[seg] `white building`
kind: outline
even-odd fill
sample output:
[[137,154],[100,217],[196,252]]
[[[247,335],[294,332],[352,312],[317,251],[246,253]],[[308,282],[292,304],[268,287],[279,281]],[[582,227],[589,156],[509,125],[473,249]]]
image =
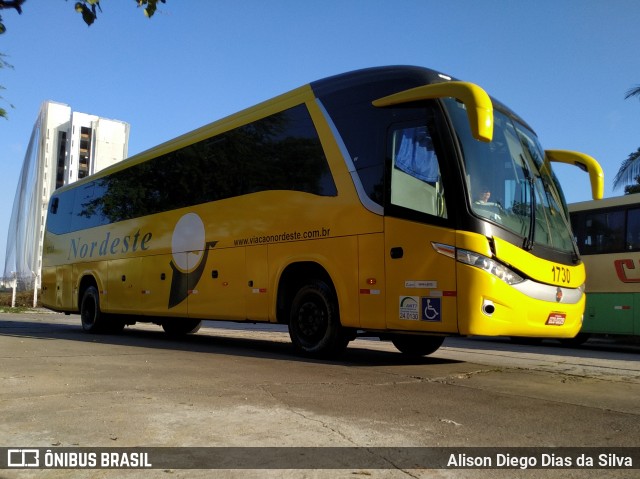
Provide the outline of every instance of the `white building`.
[[124,122],[72,111],[69,105],[48,101],[43,103],[33,129],[18,182],[7,239],[7,247],[3,276],[5,280],[16,278],[22,288],[29,289],[34,286],[38,288],[41,268],[44,230],[49,199],[53,190],[101,170],[126,158],[128,154],[129,125]]

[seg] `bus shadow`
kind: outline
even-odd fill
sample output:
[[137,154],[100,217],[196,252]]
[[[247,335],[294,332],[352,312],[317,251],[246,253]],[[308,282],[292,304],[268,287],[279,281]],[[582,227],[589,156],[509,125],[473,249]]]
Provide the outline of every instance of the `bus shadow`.
[[591,338],[581,345],[563,345],[557,340],[546,339],[529,344],[506,337],[471,337],[467,338],[449,338],[445,340],[444,346],[453,347],[457,346],[477,350],[494,350],[514,352],[532,353],[576,357],[588,359],[614,359],[632,361],[640,361],[640,344],[608,338]]
[[[459,363],[463,361],[426,356],[422,358],[413,358],[394,351],[386,351],[376,348],[367,348],[369,341],[360,339],[352,342],[344,353],[337,357],[324,359],[308,358],[297,354],[289,340],[285,327],[275,325],[272,330],[268,325],[219,326],[217,321],[212,327],[206,321],[198,333],[175,338],[167,336],[159,326],[152,327],[147,325],[127,327],[121,334],[88,334],[83,331],[78,317],[77,324],[69,324],[67,318],[63,322],[22,319],[3,319],[0,315],[0,336],[6,336],[47,340],[62,340],[164,350],[184,351],[276,360],[334,364],[348,366],[426,365]],[[278,334],[282,336],[276,339],[267,337],[259,339],[261,332]],[[253,337],[246,337],[249,332]]]

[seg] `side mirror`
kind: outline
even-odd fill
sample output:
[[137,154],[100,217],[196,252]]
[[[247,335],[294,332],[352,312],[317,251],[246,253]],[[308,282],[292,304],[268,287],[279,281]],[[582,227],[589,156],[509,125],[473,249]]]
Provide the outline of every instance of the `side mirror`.
[[599,163],[592,157],[583,153],[565,150],[545,150],[546,159],[550,161],[570,164],[578,167],[589,174],[592,192],[593,200],[602,199],[604,194],[604,173]]

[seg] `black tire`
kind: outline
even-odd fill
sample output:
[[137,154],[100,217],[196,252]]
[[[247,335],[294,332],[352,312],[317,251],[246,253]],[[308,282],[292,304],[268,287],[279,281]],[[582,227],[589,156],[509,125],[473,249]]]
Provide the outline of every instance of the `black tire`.
[[350,337],[342,327],[339,316],[339,308],[334,291],[324,281],[312,281],[300,288],[293,299],[289,317],[289,334],[296,351],[308,356],[323,357],[334,356],[344,351],[350,341]]
[[406,335],[395,335],[391,340],[396,348],[405,355],[412,357],[421,357],[434,353],[444,342],[445,336]]
[[100,303],[99,294],[97,288],[93,286],[89,286],[84,292],[81,301],[80,312],[82,328],[85,332],[94,333],[104,332],[107,328],[107,319],[100,309]]
[[106,332],[114,334],[118,334],[122,333],[127,323],[124,319],[116,315],[108,315],[107,317]]
[[196,319],[189,319],[185,318],[177,319],[165,319],[162,324],[162,327],[167,335],[177,337],[189,334],[195,334],[201,327],[203,321]]

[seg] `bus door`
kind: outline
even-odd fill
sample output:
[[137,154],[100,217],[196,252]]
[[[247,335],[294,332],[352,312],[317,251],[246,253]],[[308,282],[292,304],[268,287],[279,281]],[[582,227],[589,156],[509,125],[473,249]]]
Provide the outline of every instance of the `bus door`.
[[387,328],[397,330],[434,331],[454,333],[458,331],[457,319],[455,259],[436,252],[433,245],[441,247],[454,244],[454,231],[399,219],[388,217],[385,220],[385,243],[387,282]]
[[387,178],[388,190],[385,221],[385,257],[387,284],[387,328],[393,330],[426,331],[454,333],[458,331],[457,322],[455,259],[438,251],[455,245],[455,230],[436,224],[446,224],[448,215],[440,169],[429,131],[426,125],[417,123],[394,127],[390,132],[389,153],[391,163]]

